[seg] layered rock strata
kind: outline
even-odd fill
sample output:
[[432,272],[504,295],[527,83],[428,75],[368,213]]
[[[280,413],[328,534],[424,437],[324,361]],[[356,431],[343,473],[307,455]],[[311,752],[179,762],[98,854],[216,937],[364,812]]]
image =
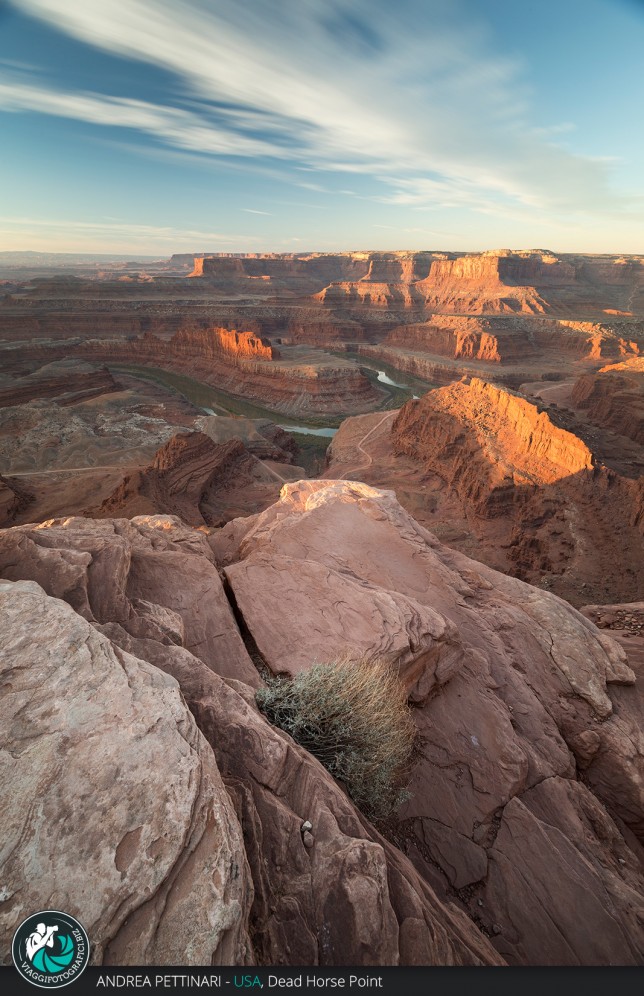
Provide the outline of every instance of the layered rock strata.
[[426,309],[445,314],[516,314],[537,315],[557,311],[565,313],[571,309],[602,310],[611,314],[631,315],[633,303],[644,286],[644,268],[641,258],[603,260],[576,256],[559,257],[548,251],[520,251],[500,250],[471,255],[433,254],[425,260],[430,263],[429,272],[423,277],[415,265],[395,267],[393,258],[389,269],[375,268],[381,282],[363,278],[357,281],[336,280],[317,294],[317,298],[327,305],[353,307],[398,305],[404,308]]
[[472,378],[469,383],[462,381],[429,393],[419,400],[410,402],[402,408],[392,427],[397,448],[402,452],[431,461],[433,469],[440,465],[448,485],[455,488],[463,499],[471,501],[478,515],[487,516],[505,513],[507,505],[522,498],[522,488],[544,487],[575,475],[592,472],[594,463],[591,452],[581,439],[553,424],[548,414],[521,397],[498,388],[477,378]]
[[396,306],[405,309],[432,309],[440,313],[469,314],[542,314],[557,310],[565,313],[574,307],[630,317],[639,304],[644,286],[644,270],[641,257],[618,257],[558,256],[547,250],[516,251],[500,250],[475,254],[433,253],[366,253],[208,257],[196,258],[193,275],[215,286],[255,293],[311,295],[328,307],[360,310]]
[[284,362],[266,357],[253,359],[219,348],[219,338],[213,346],[213,338],[209,330],[192,330],[179,333],[167,342],[150,335],[128,342],[124,356],[122,344],[114,340],[87,341],[80,348],[82,354],[105,360],[126,361],[166,368],[191,375],[208,384],[248,400],[256,400],[284,413],[302,413],[321,414],[340,411],[358,411],[373,408],[383,399],[360,370],[345,360],[333,360],[329,357],[308,357],[308,362]]
[[58,361],[42,368],[30,376],[13,380],[8,380],[0,385],[0,408],[18,406],[34,400],[55,400],[58,405],[67,406],[117,391],[119,386],[106,368],[97,369],[89,364],[76,361]]
[[484,317],[445,315],[435,314],[423,323],[412,323],[396,327],[385,338],[382,345],[456,359],[475,360],[506,364],[526,363],[537,361],[540,366],[548,366],[548,355],[564,356],[576,359],[625,358],[640,355],[642,332],[641,327],[622,323],[597,323],[511,316],[488,316]]
[[172,342],[174,351],[178,354],[185,353],[191,355],[196,352],[205,359],[215,359],[221,354],[234,358],[271,361],[280,358],[279,350],[272,346],[270,340],[257,336],[251,331],[242,331],[224,328],[204,329],[182,329],[174,336]]

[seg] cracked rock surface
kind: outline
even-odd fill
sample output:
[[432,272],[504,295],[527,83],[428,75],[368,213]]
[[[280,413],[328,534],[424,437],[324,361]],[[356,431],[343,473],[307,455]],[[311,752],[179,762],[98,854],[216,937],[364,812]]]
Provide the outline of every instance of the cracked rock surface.
[[[82,829],[72,821],[66,836],[57,828],[45,856],[55,881],[75,858],[76,834],[96,840],[103,864],[80,869],[91,909],[77,903],[78,877],[72,880],[60,903],[83,922],[96,946],[94,960],[123,965],[162,962],[161,944],[144,946],[145,933],[160,935],[166,895],[148,897],[147,879],[126,882],[128,900],[139,912],[128,916],[129,905],[123,905],[123,926],[117,931],[109,916],[126,901],[119,868],[127,859],[145,864],[154,805],[164,807],[164,790],[186,822],[175,859],[189,869],[169,893],[180,898],[185,919],[166,955],[166,964],[228,963],[341,965],[416,964],[502,964],[502,959],[462,910],[441,901],[406,856],[371,827],[324,768],[285,734],[271,727],[254,704],[254,688],[262,683],[243,644],[204,535],[165,515],[131,520],[69,519],[0,532],[1,572],[17,580],[1,582],[16,601],[18,621],[6,616],[8,636],[18,627],[20,660],[31,653],[32,639],[49,662],[60,660],[79,631],[109,661],[125,661],[142,669],[151,688],[154,708],[143,702],[147,722],[155,731],[167,722],[166,703],[157,689],[170,689],[175,708],[196,737],[214,776],[203,782],[204,805],[228,815],[234,849],[220,820],[207,822],[212,838],[191,854],[189,831],[194,792],[181,794],[175,754],[161,741],[158,749],[131,759],[131,777],[114,781],[116,760],[140,734],[130,711],[121,712],[109,686],[98,694],[115,757],[84,753],[91,779]],[[79,663],[72,654],[54,689],[42,694],[57,713],[62,730],[74,729],[76,702],[72,692]],[[199,903],[203,888],[209,897],[207,911],[214,928],[229,931],[212,951],[186,936],[205,932],[185,908]],[[15,894],[30,887],[30,907],[42,908],[53,887],[31,878],[24,862],[15,867]],[[133,813],[126,829],[104,839],[104,822],[117,798]],[[66,781],[62,768],[55,788],[59,825],[77,780]],[[45,607],[44,630],[31,624],[36,609],[19,600],[22,591],[34,589]],[[28,800],[15,815],[15,837],[29,832]],[[61,648],[53,639],[49,611],[64,618]],[[19,573],[40,579],[57,598],[47,598],[33,581],[17,581]],[[90,888],[95,876],[103,884],[103,868],[116,869],[103,890]],[[228,847],[229,861],[215,870],[212,857]],[[7,925],[2,951],[8,958],[10,935]],[[15,924],[12,908],[7,906],[7,924]],[[94,664],[100,686],[103,666]],[[314,833],[300,831],[307,819]],[[59,750],[65,759],[67,739]],[[14,729],[7,739],[20,739]]]
[[253,891],[239,824],[211,752],[182,698],[176,680],[114,645],[64,602],[47,596],[34,581],[0,581],[2,705],[2,783],[5,802],[2,814],[0,936],[1,963],[10,963],[11,937],[20,921],[40,909],[62,909],[77,917],[90,935],[93,963],[117,964],[246,963],[249,956],[247,917]]

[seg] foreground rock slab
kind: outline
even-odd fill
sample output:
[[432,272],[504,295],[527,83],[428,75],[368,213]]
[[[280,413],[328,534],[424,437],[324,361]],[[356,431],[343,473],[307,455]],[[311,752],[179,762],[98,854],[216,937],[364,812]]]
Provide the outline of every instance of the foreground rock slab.
[[11,939],[17,924],[36,910],[54,908],[71,912],[85,927],[91,940],[93,964],[245,964],[250,952],[246,923],[253,893],[240,827],[211,751],[185,705],[175,680],[117,647],[65,603],[47,596],[35,582],[1,582],[0,587],[0,639],[3,699],[1,717],[3,809],[0,860],[3,903],[0,909],[0,959],[10,964]]
[[422,740],[411,782],[412,799],[401,810],[397,840],[439,895],[459,901],[509,962],[540,964],[634,964],[644,959],[643,895],[644,780],[643,695],[623,648],[560,598],[495,572],[445,547],[403,511],[393,494],[348,481],[305,481],[283,487],[280,502],[251,519],[235,520],[210,538],[242,616],[271,672],[291,673],[339,654],[387,658],[408,686]]
[[[169,689],[191,724],[177,691],[176,680],[198,726],[212,747],[213,782],[219,768],[243,831],[244,857],[232,857],[227,871],[243,893],[236,906],[249,938],[239,926],[237,949],[230,939],[213,955],[199,951],[202,964],[213,958],[231,963],[337,965],[425,964],[450,965],[502,964],[502,959],[463,911],[440,899],[407,857],[369,825],[336,782],[317,761],[282,732],[271,727],[254,704],[254,687],[262,683],[246,652],[228,605],[204,534],[167,515],[115,521],[65,520],[0,533],[2,572],[15,578],[20,573],[38,578],[77,609],[45,596],[32,581],[2,582],[10,592],[36,591],[41,602],[63,614],[72,642],[99,646],[106,661],[134,662],[145,674],[156,703],[149,711],[149,729],[157,731],[159,689]],[[159,779],[172,787],[178,775],[172,749],[151,757],[142,750],[139,775],[146,783],[144,789],[116,774],[109,753],[86,752],[86,805],[102,816],[112,799],[104,800],[105,783],[120,796],[120,807],[163,806]],[[97,698],[110,710],[114,751],[128,757],[130,738],[141,734],[131,714],[115,710],[115,694],[99,686],[105,668],[96,663]],[[20,660],[31,659],[33,644],[50,660],[57,630],[45,614],[42,629],[31,622],[34,607],[21,602]],[[127,934],[96,951],[95,959],[126,965],[158,961],[157,948],[143,949]],[[136,935],[155,930],[156,906],[148,904],[144,884],[132,883],[130,926]],[[72,691],[66,696],[73,674],[60,670],[57,721],[66,730],[79,714]],[[77,860],[74,838],[51,832],[52,869]],[[90,927],[111,896],[97,890],[91,915],[72,901],[76,879],[61,901]],[[148,837],[128,837],[121,851],[133,863],[147,860]],[[182,965],[193,955],[179,953],[185,935],[180,931],[168,959]],[[191,858],[186,836],[186,860],[195,874],[209,875],[208,867]],[[85,887],[92,891],[95,869],[83,868]],[[9,731],[8,742],[19,744],[23,735],[18,727]],[[15,871],[16,884],[25,886],[26,869]],[[195,894],[178,888],[183,901],[196,902]],[[33,760],[29,777],[42,778],[41,769]],[[253,902],[245,871],[245,860],[251,871]],[[220,907],[212,900],[212,917],[216,920]],[[226,896],[227,876],[219,876]],[[190,783],[198,792],[197,774]],[[311,833],[301,828],[308,819]],[[223,833],[216,822],[212,832]]]

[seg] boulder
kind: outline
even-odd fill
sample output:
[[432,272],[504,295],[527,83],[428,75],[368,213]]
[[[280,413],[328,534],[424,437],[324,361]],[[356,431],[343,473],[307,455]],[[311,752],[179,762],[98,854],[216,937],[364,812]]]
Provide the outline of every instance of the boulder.
[[133,635],[185,646],[211,668],[257,687],[261,682],[242,640],[205,535],[171,516],[153,515],[131,519],[101,520],[70,518],[17,527],[0,532],[0,576],[13,580],[24,579],[38,581],[51,595],[65,600],[88,621],[101,623],[116,622]]
[[211,751],[184,702],[175,679],[117,647],[64,602],[49,596],[33,581],[1,581],[0,586],[0,657],[3,683],[2,734],[2,772],[0,948],[2,964],[10,963],[11,938],[20,921],[38,909],[61,909],[77,917],[89,934],[93,964],[246,964],[251,954],[246,922],[253,894],[241,829]]

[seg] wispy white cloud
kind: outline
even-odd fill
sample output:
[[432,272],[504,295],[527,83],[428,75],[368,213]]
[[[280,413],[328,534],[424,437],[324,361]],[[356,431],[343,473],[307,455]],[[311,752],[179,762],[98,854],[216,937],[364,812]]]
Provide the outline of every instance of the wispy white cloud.
[[78,120],[97,125],[127,128],[146,133],[179,148],[206,154],[223,155],[258,156],[272,154],[274,149],[270,144],[230,131],[219,128],[182,109],[154,104],[132,98],[122,98],[93,93],[66,93],[42,86],[29,85],[9,80],[0,81],[0,108],[9,111],[31,111]]
[[590,212],[621,208],[609,187],[610,164],[577,155],[557,143],[557,132],[570,126],[555,121],[550,129],[534,127],[519,64],[499,57],[487,33],[471,14],[465,20],[459,0],[446,5],[440,0],[401,0],[394,6],[387,0],[221,0],[216,4],[200,0],[15,0],[20,9],[81,40],[116,55],[153,64],[178,76],[177,107],[104,95],[55,92],[40,85],[6,85],[0,93],[5,106],[71,116],[96,123],[138,129],[175,148],[216,156],[274,157],[321,169],[368,175],[388,186],[393,204],[458,206],[485,212],[519,206],[528,211]]

